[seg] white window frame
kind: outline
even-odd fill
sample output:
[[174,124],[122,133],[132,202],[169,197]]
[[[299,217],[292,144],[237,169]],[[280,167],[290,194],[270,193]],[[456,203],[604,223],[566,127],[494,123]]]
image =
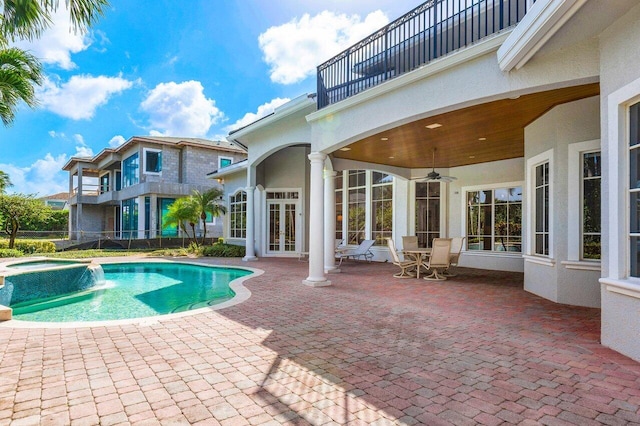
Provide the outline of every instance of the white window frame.
[[222,169],[222,160],[229,160],[230,162],[230,163],[227,167],[231,166],[233,163],[234,159],[233,157],[223,156],[218,156],[218,170]]
[[[239,188],[233,193],[228,195],[228,206],[227,211],[228,219],[227,234],[229,239],[238,240],[246,240],[247,229],[248,227],[247,221],[248,211],[248,191],[244,188]],[[231,224],[232,212],[231,208],[232,204],[231,198],[237,196],[244,191],[246,197],[244,202],[245,206],[245,226],[244,231],[245,237],[239,237],[231,236],[232,231]],[[239,202],[235,204],[240,204]]]
[[[524,206],[525,202],[524,185],[524,181],[514,181],[510,182],[505,182],[470,186],[460,187],[461,207],[461,224],[462,236],[467,237],[468,233],[467,222],[468,207],[467,202],[467,193],[485,190],[491,190],[507,188],[521,187],[523,191],[522,207],[523,221],[524,222]],[[524,224],[523,222],[521,230],[521,240],[522,238],[521,252],[508,252],[480,250],[467,250],[467,241],[466,240],[463,249],[466,253],[477,255],[493,255],[515,257],[521,257],[524,252]]]
[[[582,182],[583,170],[583,155],[587,153],[599,151],[602,153],[600,139],[574,143],[568,145],[568,170],[567,185],[568,191],[567,232],[567,245],[568,251],[567,256],[568,260],[561,263],[568,269],[600,270],[600,260],[588,259],[582,259],[582,249],[581,245],[583,228],[582,206],[583,198]],[[601,199],[602,204],[604,207],[604,199]],[[601,198],[603,194],[601,190]]]
[[162,149],[150,148],[145,148],[147,147],[143,148],[143,173],[147,175],[154,175],[158,176],[162,174],[162,163],[161,165],[160,172],[155,172],[147,171],[147,153],[150,152],[160,153],[161,158],[162,156]]
[[607,131],[607,149],[603,151],[603,159],[607,169],[607,187],[603,189],[603,194],[607,195],[603,202],[607,207],[608,230],[605,246],[603,238],[603,257],[602,262],[604,277],[599,280],[605,287],[607,291],[613,292],[640,299],[640,278],[630,277],[629,246],[629,163],[629,123],[628,119],[629,107],[640,101],[640,77],[612,93],[606,97],[608,122]]
[[[525,260],[530,262],[544,264],[552,267],[555,263],[554,225],[554,200],[555,196],[554,187],[554,150],[550,149],[527,160],[526,205],[526,228],[523,226],[523,237],[526,242],[526,250],[522,253]],[[549,254],[545,255],[535,254],[535,214],[536,210],[535,195],[535,177],[536,167],[545,163],[549,163]]]

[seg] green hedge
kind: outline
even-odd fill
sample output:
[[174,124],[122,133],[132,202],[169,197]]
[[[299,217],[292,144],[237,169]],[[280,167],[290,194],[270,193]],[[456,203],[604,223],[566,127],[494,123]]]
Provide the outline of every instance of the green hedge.
[[202,254],[203,256],[214,257],[245,257],[245,247],[236,245],[216,243],[210,246],[203,247]]
[[20,251],[15,249],[10,249],[0,248],[0,258],[4,258],[19,257],[23,255],[24,254]]
[[[56,252],[56,247],[54,243],[50,241],[44,240],[35,240],[19,239],[15,241],[14,249],[18,250],[24,254],[43,253],[52,253]],[[0,249],[8,249],[9,245],[9,240],[5,239],[0,239]]]

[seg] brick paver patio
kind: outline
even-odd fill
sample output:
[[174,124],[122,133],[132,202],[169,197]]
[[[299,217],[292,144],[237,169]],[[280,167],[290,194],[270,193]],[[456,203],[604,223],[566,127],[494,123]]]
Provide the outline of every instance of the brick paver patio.
[[[307,274],[307,263],[282,259],[264,259],[247,265],[265,270],[266,274],[246,282],[253,295],[247,302],[229,308],[180,318],[151,321],[142,325],[73,328],[19,328],[0,325],[0,424],[224,424],[402,424],[453,425],[546,424],[557,425],[640,424],[640,364],[599,345],[599,310],[554,304],[522,291],[522,275],[466,269],[456,278],[443,283],[393,279],[394,267],[390,264],[346,262],[342,274],[331,275],[333,287],[309,288],[300,284]],[[220,264],[243,264],[236,260],[208,260]]]

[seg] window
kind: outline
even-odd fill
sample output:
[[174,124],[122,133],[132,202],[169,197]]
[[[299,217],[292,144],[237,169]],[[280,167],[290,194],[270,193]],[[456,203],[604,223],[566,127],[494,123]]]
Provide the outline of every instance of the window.
[[358,244],[365,239],[366,201],[366,170],[350,170],[348,174],[347,212],[348,216],[347,225],[347,244]]
[[582,210],[581,208],[582,217],[581,224],[582,228],[581,239],[581,247],[582,259],[591,260],[599,260],[601,256],[601,156],[600,151],[592,152],[582,153],[582,172],[581,177],[582,183],[581,188]]
[[535,202],[534,209],[535,213],[534,236],[534,253],[539,255],[550,256],[549,246],[550,242],[549,237],[549,217],[550,213],[549,202],[549,189],[550,185],[549,172],[549,161],[535,166]]
[[517,186],[466,192],[467,204],[467,249],[471,251],[516,252],[518,253],[522,251],[521,223],[522,219],[522,186]]
[[246,221],[247,199],[247,193],[244,191],[240,191],[230,197],[229,216],[230,214],[230,238],[246,238]]
[[336,234],[335,236],[336,240],[342,241],[344,239],[343,228],[343,216],[344,212],[343,205],[343,176],[342,172],[338,172],[335,178],[335,202],[336,206],[335,210],[336,218]]
[[108,173],[100,177],[100,181],[99,188],[100,194],[110,191],[109,182],[109,175]]
[[233,162],[233,158],[229,157],[218,156],[218,170],[231,165]]
[[440,235],[440,182],[416,182],[415,190],[416,194],[415,223],[416,229],[415,233],[418,238],[419,247],[424,248],[431,247],[433,238],[438,238]]
[[172,198],[159,198],[157,207],[159,211],[157,217],[161,218],[158,222],[158,235],[164,236],[168,236],[173,237],[178,236],[178,228],[177,224],[170,225],[165,227],[165,224],[167,221],[166,217],[168,213],[169,208],[173,203],[176,200]]
[[629,108],[629,123],[630,127],[629,138],[630,150],[629,165],[630,179],[629,184],[630,230],[630,275],[633,277],[640,277],[640,172],[640,103],[636,103]]
[[122,222],[123,238],[127,239],[130,238],[137,238],[138,222],[138,198],[130,198],[132,199],[122,200]]
[[122,167],[123,178],[122,182],[122,187],[126,187],[134,185],[139,183],[139,155],[140,154],[136,153],[122,161]]
[[117,170],[115,173],[115,189],[116,191],[120,191],[122,188],[122,174],[120,170]]
[[386,239],[392,237],[393,214],[393,177],[387,174],[373,171],[372,174],[372,192],[371,211],[372,237],[375,241],[375,245],[386,246]]
[[144,167],[145,173],[150,174],[160,174],[162,170],[162,151],[154,149],[145,148],[143,149],[144,157]]

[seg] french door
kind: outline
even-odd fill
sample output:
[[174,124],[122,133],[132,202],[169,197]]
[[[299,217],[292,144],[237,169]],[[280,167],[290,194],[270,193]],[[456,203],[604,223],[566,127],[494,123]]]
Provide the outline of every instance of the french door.
[[[292,192],[287,192],[277,193],[269,192],[267,199],[267,245],[266,250],[267,254],[271,255],[292,254],[300,251],[299,246],[299,231],[300,225],[298,220],[299,206],[299,199],[289,199],[275,198],[277,195],[290,196]],[[270,194],[274,198],[269,198]]]

